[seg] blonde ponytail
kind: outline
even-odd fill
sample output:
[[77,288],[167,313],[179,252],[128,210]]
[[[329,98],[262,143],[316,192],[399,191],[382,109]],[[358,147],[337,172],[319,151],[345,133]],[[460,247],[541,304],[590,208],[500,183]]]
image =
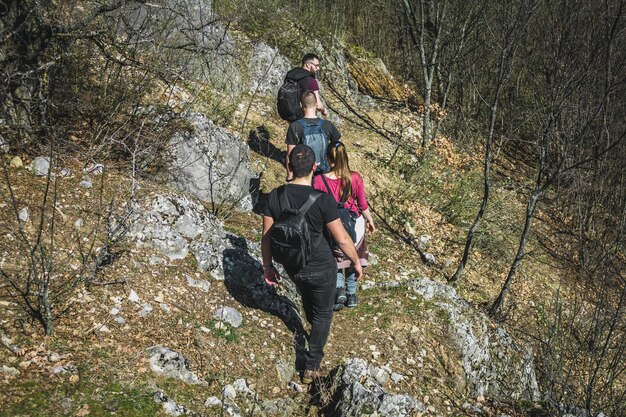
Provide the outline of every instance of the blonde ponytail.
[[345,146],[342,142],[336,141],[338,142],[332,142],[328,145],[327,152],[327,158],[331,166],[332,166],[331,171],[336,177],[340,179],[340,197],[343,193],[344,189],[347,189],[346,200],[351,196],[351,176],[352,172],[349,167],[348,157]]

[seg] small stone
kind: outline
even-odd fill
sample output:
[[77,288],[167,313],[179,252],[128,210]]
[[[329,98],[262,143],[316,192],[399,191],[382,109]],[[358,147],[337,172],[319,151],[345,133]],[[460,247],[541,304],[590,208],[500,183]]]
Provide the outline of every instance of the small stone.
[[210,333],[210,329],[206,328],[208,327],[202,326],[201,325],[200,330],[204,333],[208,333],[206,334]]
[[411,359],[410,357],[406,359],[407,366],[408,365],[416,365],[416,361],[412,358]]
[[204,404],[205,407],[216,406],[221,406],[222,404],[221,400],[218,398],[214,396],[210,396],[212,397],[208,397]]
[[99,333],[111,333],[111,331],[105,324],[101,324],[97,323],[95,326],[95,331]]
[[275,394],[279,394],[281,390],[280,387],[275,386],[275,387],[272,388],[272,394],[277,395]]
[[230,307],[222,307],[217,309],[213,316],[216,320],[225,322],[236,328],[240,327],[242,323],[243,318],[240,312],[234,308]]
[[69,177],[71,176],[71,172],[69,169],[65,168],[62,168],[56,175],[56,176],[62,178]]
[[18,369],[11,367],[5,366],[7,365],[2,365],[2,366],[0,369],[0,373],[8,374],[9,375],[13,376],[17,376],[21,373],[20,372]]
[[210,284],[208,281],[204,280],[196,280],[189,276],[187,276],[187,282],[189,286],[193,287],[198,288],[205,292],[209,292]]
[[240,393],[247,394],[251,393],[251,391],[245,379],[241,378],[236,380],[232,384],[236,391]]
[[163,303],[162,303],[159,305],[161,310],[167,314],[169,314],[171,313],[171,309],[170,308],[167,304]]
[[148,260],[150,266],[151,265],[157,265],[165,263],[165,261],[161,258],[157,256],[153,255],[151,255]]
[[61,356],[57,353],[53,352],[51,352],[49,356],[49,361],[52,362],[57,362],[61,360]]
[[128,295],[128,300],[135,303],[139,302],[140,299],[137,293],[133,290],[131,290],[129,296]]
[[300,384],[297,383],[293,381],[290,381],[289,383],[289,387],[296,391],[301,393],[305,392],[305,388]]
[[29,218],[29,210],[26,206],[19,211],[18,216],[19,220],[23,222],[28,222]]
[[12,158],[10,162],[10,167],[18,169],[23,167],[23,163],[20,157],[18,156],[16,156]]
[[390,377],[393,382],[397,384],[404,380],[404,376],[400,374],[393,372]]
[[376,360],[377,359],[380,357],[381,353],[382,352],[374,351],[372,353],[372,358]]
[[237,392],[233,386],[229,384],[225,386],[224,386],[222,390],[222,394],[224,398],[232,399],[233,400],[236,398]]
[[112,308],[109,312],[110,315],[114,315],[114,316],[118,314],[119,314],[120,310],[117,308]]
[[83,172],[95,175],[100,175],[104,173],[104,165],[98,163],[98,164],[91,165],[83,169]]
[[150,315],[153,310],[152,304],[146,303],[142,305],[143,309],[139,312],[139,317],[145,317],[149,315]]
[[46,176],[49,174],[51,165],[49,158],[45,157],[36,157],[32,162],[30,166],[32,172],[37,176]]
[[159,303],[163,303],[164,299],[164,296],[162,292],[160,290],[158,294],[155,298],[154,296],[154,301],[158,302]]
[[122,325],[126,323],[126,320],[121,316],[116,316],[114,319],[114,321],[118,324]]
[[83,227],[84,222],[83,220],[79,218],[74,223],[74,227],[77,229],[79,229]]
[[436,263],[436,259],[434,255],[429,253],[425,253],[424,256],[426,264],[431,265],[437,264]]
[[56,365],[56,366],[52,368],[51,372],[54,374],[58,374],[66,372],[66,370],[64,366],[62,365]]
[[85,176],[81,182],[79,184],[80,187],[88,189],[92,188],[93,186],[91,179],[87,176]]

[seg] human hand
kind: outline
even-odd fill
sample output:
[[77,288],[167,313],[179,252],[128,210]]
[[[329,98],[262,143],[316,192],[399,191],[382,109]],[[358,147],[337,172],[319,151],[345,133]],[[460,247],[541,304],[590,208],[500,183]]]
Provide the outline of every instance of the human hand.
[[369,222],[368,220],[367,224],[367,228],[368,232],[373,234],[376,230],[376,228],[373,222]]
[[359,281],[363,275],[363,270],[361,265],[359,264],[361,263],[356,263],[358,264],[353,264],[353,267],[355,271],[355,281]]
[[278,286],[279,284],[280,279],[280,275],[276,269],[273,265],[268,265],[270,266],[265,266],[263,267],[264,273],[264,279],[267,285],[274,287]]

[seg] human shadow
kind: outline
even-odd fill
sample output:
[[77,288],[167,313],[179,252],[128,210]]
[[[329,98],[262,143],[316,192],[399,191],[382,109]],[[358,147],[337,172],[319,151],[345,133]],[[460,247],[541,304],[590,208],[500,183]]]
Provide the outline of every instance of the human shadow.
[[273,145],[269,140],[270,136],[270,133],[266,127],[262,125],[249,132],[248,140],[248,144],[251,150],[263,156],[268,157],[278,162],[283,165],[285,164],[286,154],[286,150],[282,150]]
[[[226,289],[235,300],[247,307],[261,310],[280,318],[293,335],[296,360],[295,369],[301,371],[304,367],[306,350],[305,345],[307,334],[304,328],[296,305],[288,296],[279,294],[276,289],[266,284],[263,278],[262,265],[251,256],[245,239],[232,235],[227,235],[233,247],[223,250],[223,265]],[[295,286],[287,279],[283,279],[283,288],[292,298],[296,296]]]

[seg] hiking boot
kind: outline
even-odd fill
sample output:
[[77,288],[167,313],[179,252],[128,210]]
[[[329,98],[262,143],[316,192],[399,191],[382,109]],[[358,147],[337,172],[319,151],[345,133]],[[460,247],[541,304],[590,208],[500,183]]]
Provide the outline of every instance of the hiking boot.
[[358,300],[356,294],[347,294],[347,297],[346,306],[350,308],[356,307],[358,304]]
[[343,303],[336,303],[338,304],[334,304],[333,311],[339,311],[343,309],[344,305]]
[[336,293],[336,299],[335,304],[345,304],[347,298],[345,288],[337,288]]
[[321,369],[313,370],[308,369],[303,372],[301,379],[302,383],[307,385],[313,383],[314,380],[319,380],[320,378],[324,378],[329,375],[327,370],[319,368]]

